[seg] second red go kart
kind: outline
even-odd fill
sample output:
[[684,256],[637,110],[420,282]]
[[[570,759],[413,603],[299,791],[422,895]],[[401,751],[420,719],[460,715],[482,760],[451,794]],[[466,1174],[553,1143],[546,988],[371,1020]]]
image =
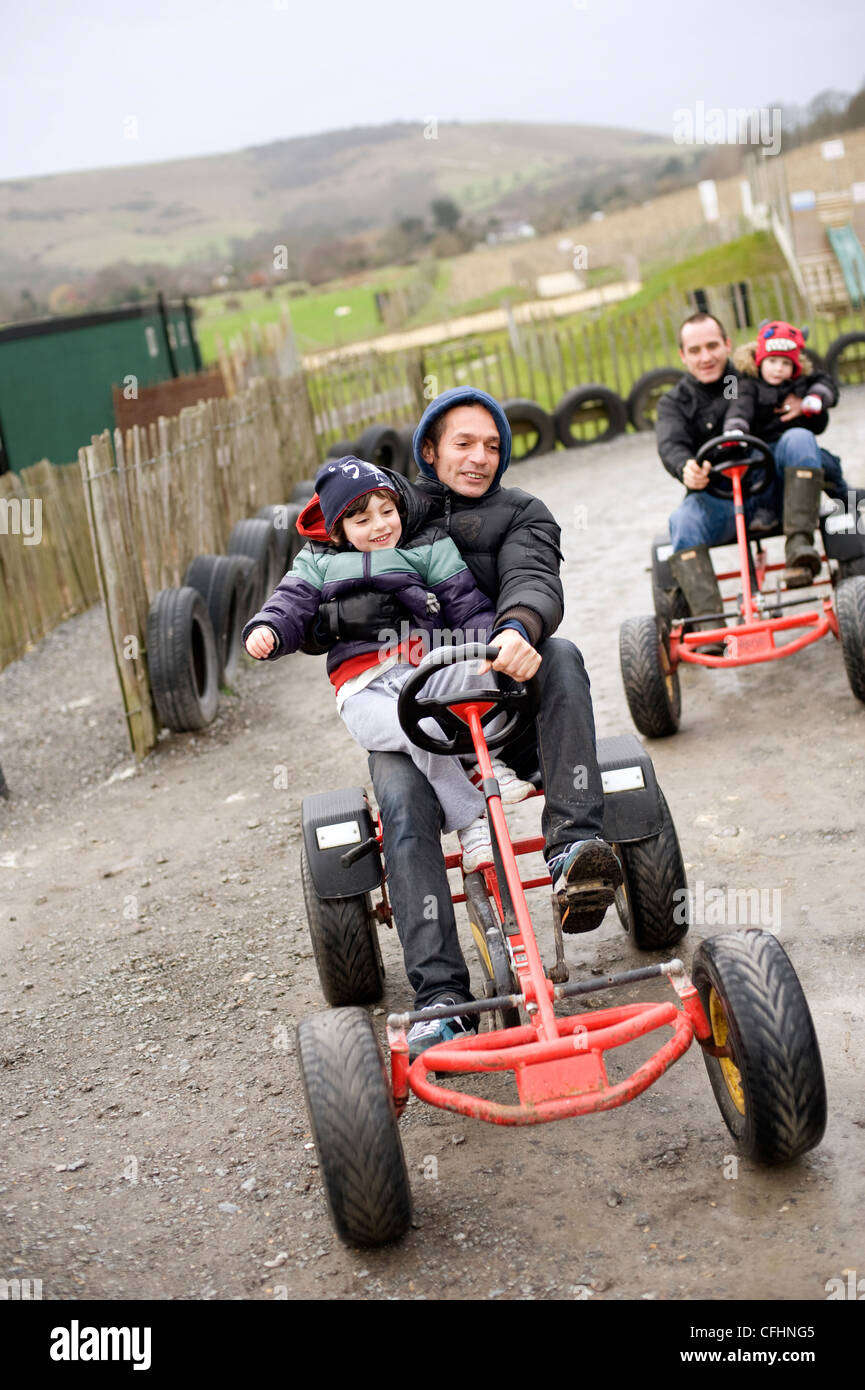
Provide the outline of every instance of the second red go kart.
[[[677,732],[682,712],[678,669],[682,663],[714,668],[738,667],[787,658],[829,634],[839,640],[853,695],[865,702],[865,517],[865,491],[852,492],[853,513],[838,501],[819,517],[824,550],[822,567],[806,594],[788,597],[780,582],[784,563],[770,563],[763,542],[767,535],[783,534],[781,527],[752,539],[745,520],[744,499],[766,486],[761,470],[775,468],[771,451],[760,438],[744,434],[733,440],[729,435],[709,439],[697,452],[696,461],[712,463],[707,492],[734,501],[739,568],[717,574],[718,582],[735,581],[735,589],[723,597],[723,612],[692,617],[667,561],[672,550],[668,536],[658,537],[653,545],[652,566],[655,614],[627,619],[620,628],[620,662],[625,693],[635,726],[647,737],[664,737]],[[705,650],[723,644],[723,654]]]
[[[424,698],[420,692],[434,670],[455,660],[496,657],[497,648],[476,645],[434,650],[408,679],[400,697],[400,720],[413,741],[437,751],[474,753],[483,775],[495,863],[465,876],[454,902],[465,902],[484,980],[484,998],[469,1004],[392,1014],[388,1017],[389,1071],[365,1005],[377,1001],[384,985],[376,928],[391,919],[381,856],[381,837],[362,789],[320,794],[304,799],[302,875],[312,941],[324,994],[336,1007],[303,1020],[297,1030],[298,1054],[310,1124],[333,1226],[345,1243],[378,1246],[404,1235],[411,1221],[411,1189],[397,1122],[412,1095],[429,1104],[494,1124],[525,1126],[602,1112],[631,1101],[661,1076],[697,1038],[721,1113],[743,1154],[770,1163],[788,1161],[819,1143],[825,1124],[826,1100],[819,1049],[807,1004],[793,966],[775,937],[756,929],[702,941],[690,976],[677,958],[570,984],[556,899],[552,895],[555,962],[544,968],[525,893],[551,884],[549,874],[522,881],[517,856],[543,849],[542,836],[512,842],[489,756],[532,720],[528,690],[488,676],[455,697]],[[641,948],[666,951],[687,932],[685,878],[675,830],[646,752],[634,737],[599,740],[599,759],[605,784],[605,835],[621,857],[625,883],[616,903],[623,923]],[[494,1029],[436,1044],[410,1063],[407,1030],[416,1021],[458,1015],[492,1020]],[[557,1016],[555,1007],[594,993],[655,979],[668,981],[673,997]],[[605,1054],[658,1030],[666,1032],[655,1051],[622,1080],[609,1080]],[[471,1074],[509,1074],[511,1096],[499,1101],[449,1084]],[[445,739],[432,741],[420,724],[434,719]],[[484,727],[504,711],[506,725],[487,737]],[[448,868],[460,868],[460,854],[446,857]],[[370,893],[376,888],[382,900],[373,908]]]

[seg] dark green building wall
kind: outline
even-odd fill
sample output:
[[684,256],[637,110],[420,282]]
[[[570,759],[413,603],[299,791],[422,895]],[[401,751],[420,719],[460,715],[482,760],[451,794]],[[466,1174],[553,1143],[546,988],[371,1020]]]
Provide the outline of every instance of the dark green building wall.
[[168,305],[164,324],[157,304],[32,324],[13,325],[0,331],[0,427],[7,465],[18,472],[45,457],[58,464],[76,460],[79,448],[104,429],[114,427],[112,385],[122,386],[133,376],[139,388],[196,370],[196,350],[183,305]]

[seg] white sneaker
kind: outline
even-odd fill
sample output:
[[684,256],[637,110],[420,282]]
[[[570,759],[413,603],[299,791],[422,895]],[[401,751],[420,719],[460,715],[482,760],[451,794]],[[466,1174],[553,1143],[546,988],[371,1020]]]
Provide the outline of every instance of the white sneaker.
[[487,817],[483,815],[458,832],[458,837],[462,850],[462,868],[464,873],[474,872],[483,864],[491,864],[493,860],[491,839]]
[[[535,788],[531,783],[521,780],[514,771],[498,760],[492,759],[492,775],[498,780],[499,784],[502,803],[508,805],[520,802],[534,792]],[[469,775],[474,786],[481,787],[483,777],[477,763]]]

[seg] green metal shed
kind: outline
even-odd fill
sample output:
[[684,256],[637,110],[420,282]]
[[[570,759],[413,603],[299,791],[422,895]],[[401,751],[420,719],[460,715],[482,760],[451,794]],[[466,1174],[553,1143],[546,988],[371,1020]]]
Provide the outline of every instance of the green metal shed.
[[142,388],[201,368],[201,360],[188,301],[168,304],[161,300],[107,311],[14,324],[0,330],[0,473],[12,469],[19,472],[45,457],[58,464],[76,460],[79,447],[89,442],[91,436],[113,426],[112,386],[136,385]]

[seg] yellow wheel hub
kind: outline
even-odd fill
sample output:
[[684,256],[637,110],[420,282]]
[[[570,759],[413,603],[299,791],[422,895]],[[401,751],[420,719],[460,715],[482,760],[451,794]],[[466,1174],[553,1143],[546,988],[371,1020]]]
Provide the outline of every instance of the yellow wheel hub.
[[[740,1071],[731,1058],[718,1058],[723,1078],[736,1109],[744,1116],[746,1109],[744,1088]],[[721,1000],[713,986],[709,995],[710,1017],[714,1043],[720,1047],[729,1046],[729,1031],[728,1024]]]

